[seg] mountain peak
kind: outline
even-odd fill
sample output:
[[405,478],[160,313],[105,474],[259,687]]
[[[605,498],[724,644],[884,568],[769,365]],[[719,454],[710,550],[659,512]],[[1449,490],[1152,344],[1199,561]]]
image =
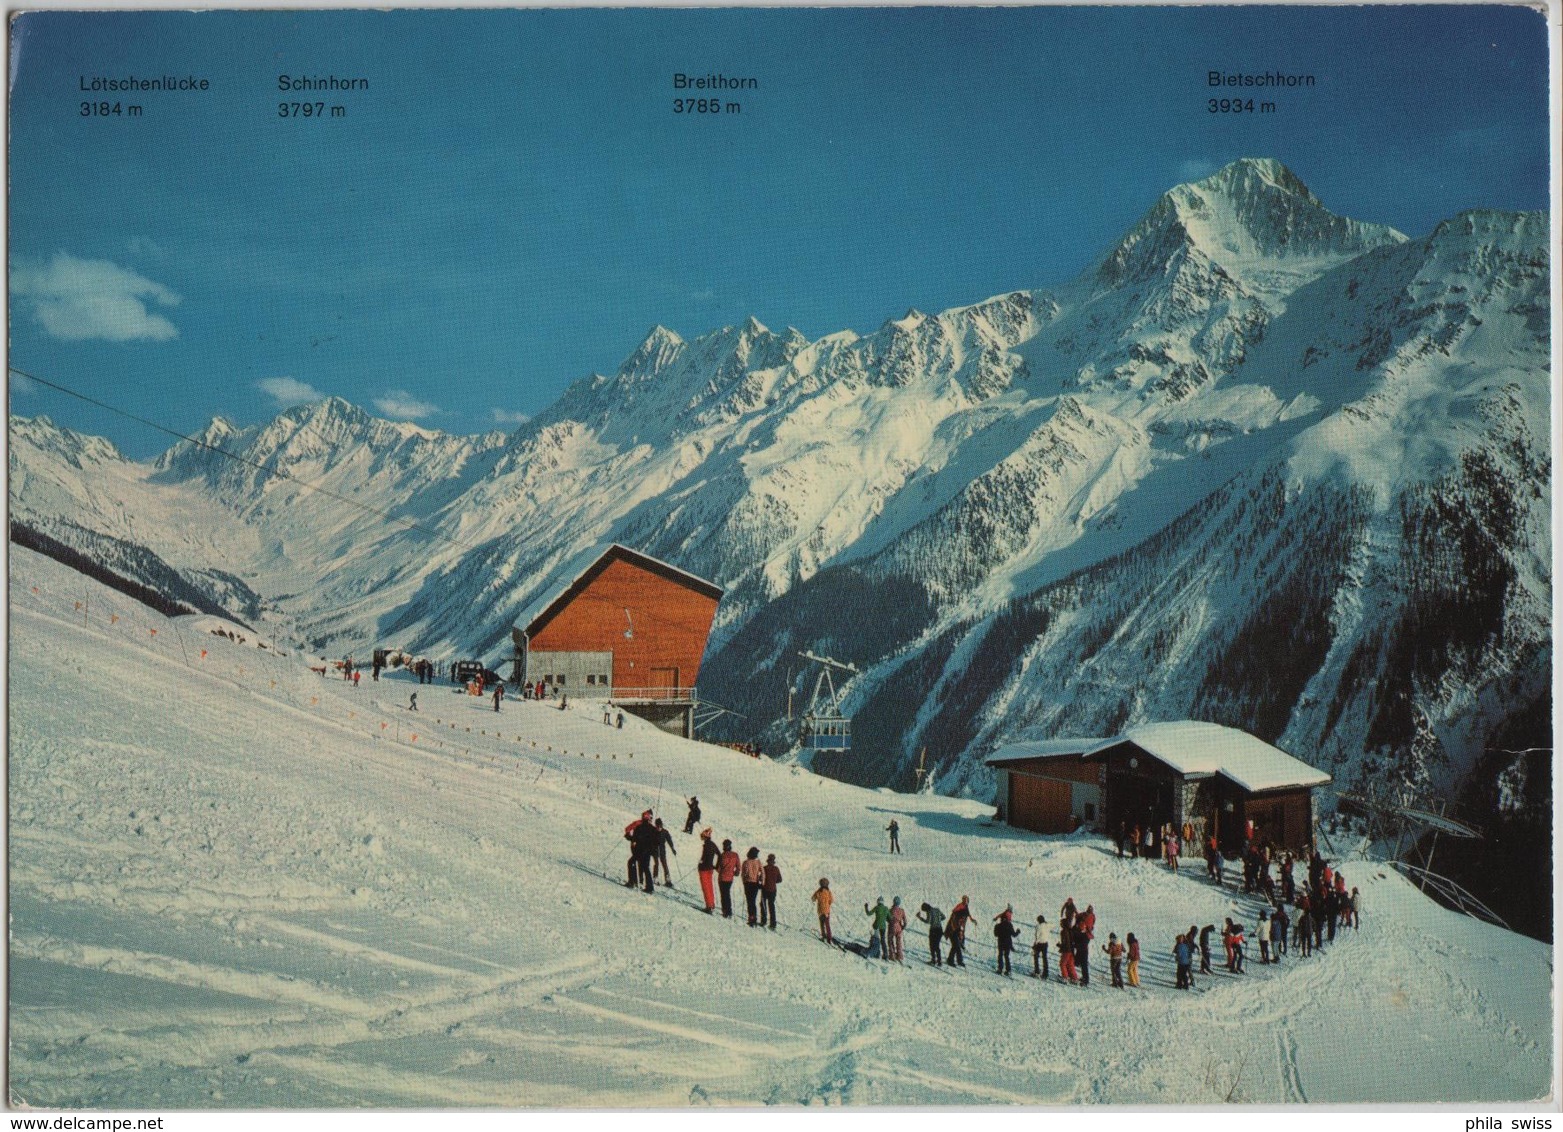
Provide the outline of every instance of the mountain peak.
[[640,378],[654,376],[664,370],[674,362],[686,346],[684,339],[674,331],[660,324],[655,324],[650,330],[643,341],[621,365],[620,372],[627,376]]
[[1298,284],[1297,274],[1313,275],[1338,262],[1377,247],[1404,242],[1407,237],[1388,226],[1357,221],[1331,213],[1289,168],[1272,158],[1243,158],[1198,181],[1178,185],[1166,192],[1101,262],[1097,281],[1111,287],[1147,282],[1166,273],[1168,266],[1189,253],[1221,268],[1230,276],[1266,289],[1265,278],[1278,270],[1287,273],[1286,291]]
[[1222,193],[1235,196],[1274,190],[1319,204],[1318,200],[1299,177],[1278,160],[1271,158],[1240,158],[1200,181],[1193,182],[1192,186],[1210,193]]

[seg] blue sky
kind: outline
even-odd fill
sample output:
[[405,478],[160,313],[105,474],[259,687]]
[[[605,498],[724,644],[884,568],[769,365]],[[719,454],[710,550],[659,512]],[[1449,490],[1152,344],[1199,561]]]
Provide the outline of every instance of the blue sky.
[[[1067,279],[1091,262],[1169,187],[1244,155],[1280,158],[1335,212],[1421,234],[1463,207],[1547,207],[1546,47],[1543,16],[1516,6],[1327,7],[110,13],[36,13],[15,22],[10,162],[11,364],[188,432],[219,414],[248,425],[311,396],[338,394],[378,414],[459,433],[513,427],[587,372],[613,370],[656,322],[690,337],[753,315],[774,329],[869,331],[912,306],[929,311]],[[168,439],[50,391],[13,380],[11,409],[110,437],[135,456],[162,450]],[[1209,115],[1209,69],[1314,73],[1314,89],[1259,92],[1278,104],[1273,115]],[[752,75],[737,115],[676,116],[673,73]],[[83,95],[80,76],[205,76],[211,91]],[[278,74],[367,77],[368,93],[279,95]],[[339,119],[279,120],[276,104],[304,97],[346,107]],[[140,118],[79,116],[84,98],[142,105]]]

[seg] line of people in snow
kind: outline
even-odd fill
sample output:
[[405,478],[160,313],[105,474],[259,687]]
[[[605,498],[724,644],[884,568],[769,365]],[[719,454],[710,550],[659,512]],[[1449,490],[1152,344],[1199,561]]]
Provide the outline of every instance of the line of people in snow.
[[[1338,928],[1360,926],[1358,889],[1346,889],[1345,880],[1315,849],[1310,857],[1308,890],[1295,894],[1296,921],[1287,914],[1285,899],[1261,911],[1255,931],[1262,964],[1278,963],[1289,951],[1288,935],[1304,957],[1333,940]],[[760,861],[761,849],[752,845],[741,859],[729,838],[717,843],[711,827],[700,830],[701,854],[697,869],[705,913],[714,916],[719,899],[724,919],[733,917],[733,883],[741,881],[748,925],[777,930],[776,895],[783,878],[773,852]],[[909,921],[901,896],[862,906],[870,922],[866,946],[837,944],[831,925],[836,896],[825,876],[809,899],[815,906],[820,940],[876,959],[905,963],[904,937]],[[648,809],[623,830],[631,848],[626,885],[654,893],[658,872],[665,887],[673,885],[666,854],[677,851],[671,831]],[[1081,912],[1071,896],[1061,906],[1056,939],[1059,981],[1088,988],[1097,917],[1090,903]],[[964,968],[967,934],[974,917],[968,896],[963,895],[948,915],[927,901],[921,904],[915,919],[927,925],[929,966]],[[1211,974],[1213,923],[1178,934],[1172,951],[1177,989],[1194,989],[1194,956],[1199,954],[1201,974]],[[1109,959],[1110,985],[1120,990],[1140,986],[1141,943],[1132,931],[1121,940],[1111,931],[1100,950]],[[1023,929],[1016,924],[1012,904],[993,918],[997,973],[1012,978],[1012,954]],[[1055,938],[1044,913],[1031,926],[1032,976],[1048,982]],[[1220,933],[1228,973],[1243,974],[1247,941],[1244,925],[1228,916]],[[684,833],[692,833],[701,816],[698,797],[690,797]],[[894,851],[899,852],[897,823],[892,820],[889,830]],[[1257,882],[1250,891],[1265,892]],[[1259,856],[1268,862],[1267,848]]]

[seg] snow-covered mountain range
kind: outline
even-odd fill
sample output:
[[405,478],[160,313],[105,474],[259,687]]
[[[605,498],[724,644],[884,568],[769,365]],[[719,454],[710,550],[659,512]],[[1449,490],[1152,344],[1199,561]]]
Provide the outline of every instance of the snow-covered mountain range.
[[820,650],[864,669],[850,688],[857,749],[820,769],[857,782],[905,786],[924,747],[941,790],[987,796],[986,751],[1013,738],[1102,733],[1148,719],[1201,718],[1246,728],[1353,783],[1392,780],[1453,795],[1477,777],[1551,789],[1490,749],[1523,750],[1550,721],[1551,640],[1548,245],[1546,215],[1469,211],[1420,238],[1334,215],[1278,161],[1245,160],[1166,194],[1080,277],[1052,289],[1015,291],[932,316],[913,309],[870,334],[774,332],[753,319],[688,340],[659,325],[614,372],[581,378],[551,407],[513,433],[465,437],[375,419],[337,398],[295,408],[256,428],[220,421],[147,464],[40,419],[11,419],[11,520],[88,553],[115,556],[129,574],[177,577],[240,617],[334,654],[385,643],[443,655],[505,656],[514,614],[570,577],[583,555],[611,539],[667,560],[727,587],[701,680],[702,695],[744,717],[736,726],[777,754],[791,746],[786,701],[811,678],[797,651]]

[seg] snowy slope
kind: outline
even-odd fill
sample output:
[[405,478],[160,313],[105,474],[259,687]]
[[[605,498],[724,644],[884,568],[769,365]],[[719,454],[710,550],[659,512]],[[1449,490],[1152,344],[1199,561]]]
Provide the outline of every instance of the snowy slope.
[[[989,825],[976,802],[870,791],[656,732],[632,720],[616,731],[587,711],[511,702],[500,713],[445,686],[422,687],[393,675],[354,689],[287,658],[161,618],[44,558],[13,547],[10,716],[10,1095],[23,1104],[131,1108],[219,1107],[1174,1103],[1536,1100],[1551,1088],[1551,948],[1437,908],[1392,874],[1350,858],[1340,867],[1364,895],[1363,926],[1314,959],[1202,979],[1197,994],[1175,992],[1167,951],[1175,932],[1234,913],[1253,924],[1255,904],[1198,876],[1116,859],[1101,840],[1038,837]],[[625,821],[653,805],[679,829],[686,794],[697,793],[717,834],[776,853],[784,873],[778,934],[702,915],[691,905],[696,839],[678,835],[677,890],[648,896],[619,885]],[[1112,991],[1100,969],[1088,991],[984,970],[987,919],[1012,901],[1023,917],[1054,913],[1066,895],[1095,905],[1104,933],[1135,931],[1147,948],[1140,991]],[[923,967],[924,942],[911,934],[905,968],[866,961],[816,942],[808,896],[820,874],[832,878],[840,937],[863,939],[862,903],[881,895],[946,907],[969,892],[978,919],[973,963],[955,974]],[[904,856],[887,856],[881,832],[892,816],[901,821]]]

